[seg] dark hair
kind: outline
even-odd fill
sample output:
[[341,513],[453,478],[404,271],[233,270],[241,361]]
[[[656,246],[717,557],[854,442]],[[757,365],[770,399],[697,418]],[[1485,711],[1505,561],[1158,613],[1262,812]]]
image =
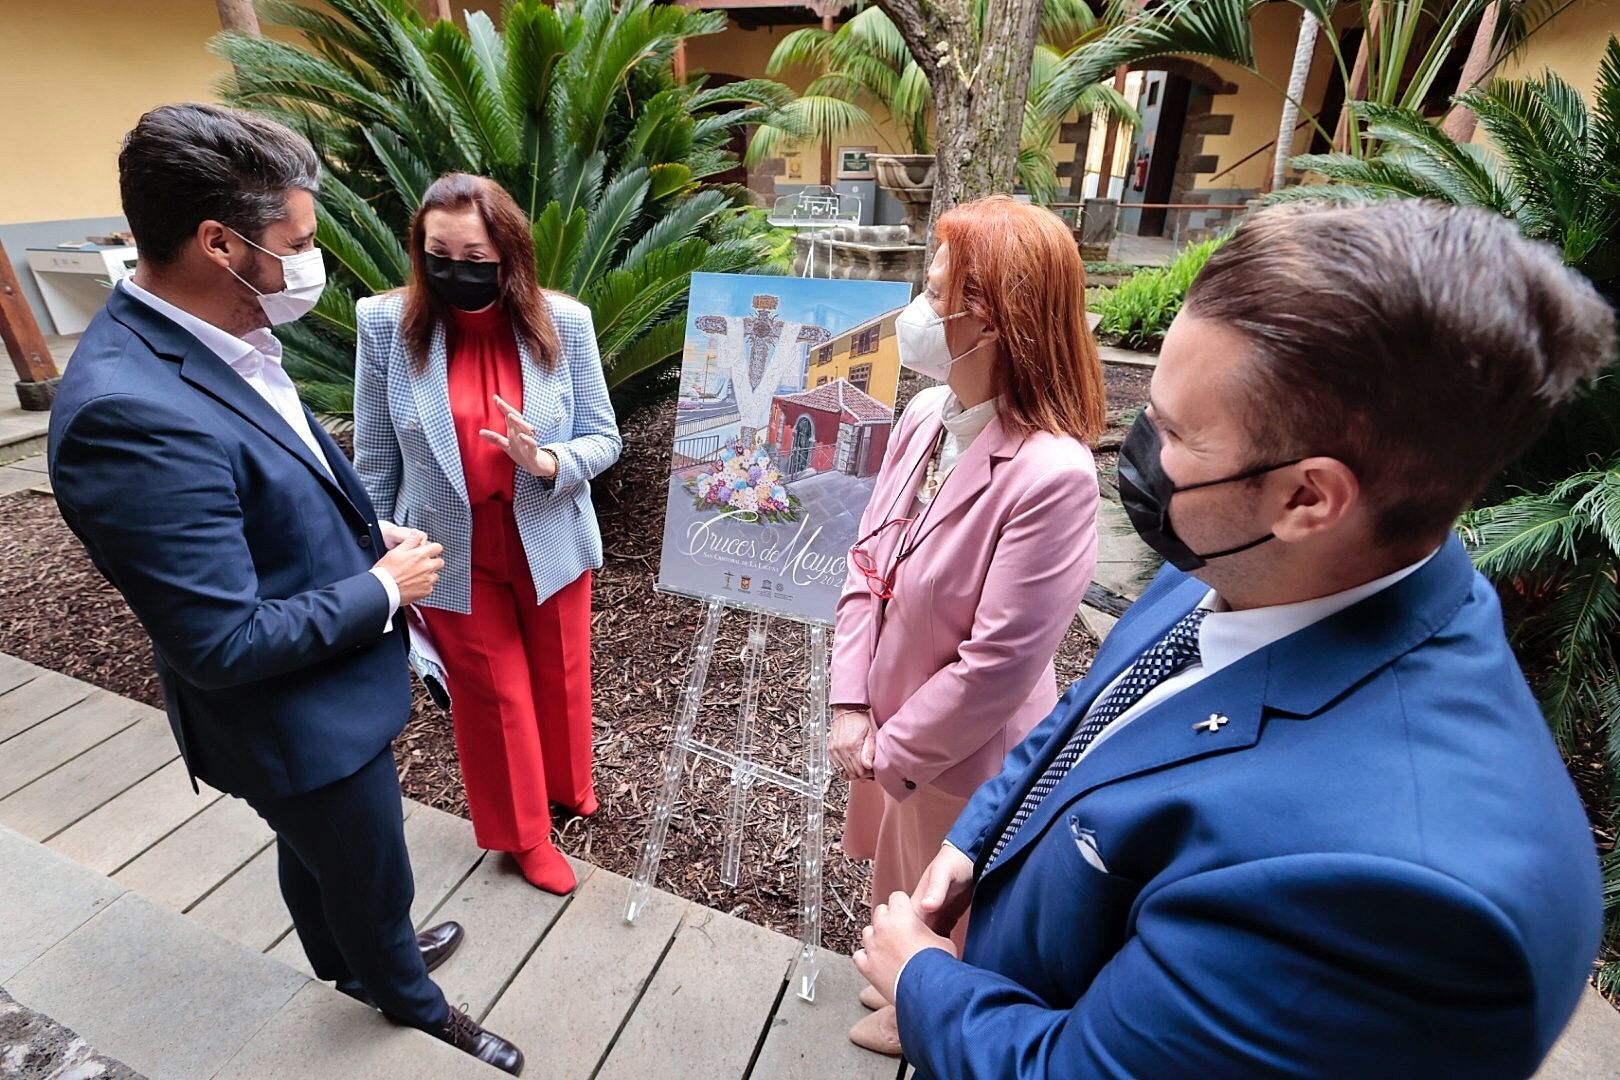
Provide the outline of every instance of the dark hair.
[[428,188],[411,222],[408,249],[412,273],[405,289],[404,336],[416,372],[425,368],[435,323],[449,323],[450,306],[427,284],[425,257],[425,218],[431,210],[456,212],[476,208],[501,259],[499,301],[519,339],[528,347],[538,365],[546,371],[555,366],[560,350],[559,339],[537,280],[531,227],[527,218],[506,190],[493,180],[464,173],[446,173]]
[[162,265],[173,262],[204,220],[217,220],[255,241],[269,225],[286,217],[287,194],[294,189],[318,191],[319,161],[308,142],[283,125],[254,115],[205,104],[164,105],[145,114],[123,140],[119,157],[121,201],[142,260]]
[[965,311],[997,331],[1002,361],[993,374],[993,392],[1002,399],[1001,420],[1012,433],[1022,436],[1042,430],[1093,443],[1105,427],[1105,384],[1097,348],[1085,321],[1085,270],[1070,229],[1052,212],[1000,194],[961,204],[940,217],[935,233],[950,249],[947,313]]
[[1553,416],[1615,353],[1615,314],[1587,280],[1563,264],[1553,247],[1523,237],[1511,221],[1489,212],[1412,199],[1356,205],[1310,203],[1264,209],[1252,215],[1213,256],[1187,293],[1186,312],[1233,328],[1253,344],[1241,384],[1246,423],[1255,440],[1255,464],[1309,455],[1337,457],[1353,470],[1377,515],[1379,540],[1393,545],[1441,534],[1502,468],[1522,453],[1543,431]]

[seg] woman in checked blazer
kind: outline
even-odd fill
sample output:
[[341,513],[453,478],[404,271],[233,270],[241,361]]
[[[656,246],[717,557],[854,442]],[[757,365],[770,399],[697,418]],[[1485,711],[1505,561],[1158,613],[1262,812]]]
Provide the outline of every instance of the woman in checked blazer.
[[488,178],[449,173],[430,186],[412,223],[408,246],[412,272],[405,288],[358,303],[355,461],[391,545],[430,539],[443,545],[445,565],[437,586],[420,607],[447,672],[458,749],[477,842],[485,849],[511,852],[531,884],[564,895],[575,887],[575,875],[550,840],[550,800],[586,817],[598,809],[591,776],[591,571],[602,564],[602,546],[588,481],[616,462],[621,448],[588,308],[568,297],[543,291],[536,284],[529,222],[507,192]]

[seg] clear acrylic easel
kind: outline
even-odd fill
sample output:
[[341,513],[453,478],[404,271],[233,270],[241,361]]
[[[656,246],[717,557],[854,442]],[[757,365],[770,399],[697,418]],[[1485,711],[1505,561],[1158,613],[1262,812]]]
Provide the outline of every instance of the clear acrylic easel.
[[[745,814],[750,790],[759,781],[799,794],[803,801],[804,831],[800,845],[800,952],[797,968],[799,997],[814,1002],[822,935],[824,826],[825,796],[829,781],[828,751],[829,627],[823,623],[800,620],[806,631],[810,665],[807,699],[804,712],[805,770],[799,777],[750,758],[757,718],[761,660],[767,645],[767,621],[774,613],[709,597],[693,597],[705,603],[705,617],[697,633],[664,760],[662,782],[648,835],[643,845],[627,900],[625,919],[632,924],[645,905],[655,881],[667,839],[668,828],[690,757],[705,758],[731,769],[731,788],[725,824],[720,879],[734,888],[739,880]],[[720,623],[728,608],[750,613],[743,662],[743,692],[736,723],[733,753],[693,736]],[[777,199],[768,220],[774,225],[804,230],[859,224],[861,199],[820,185]],[[802,277],[814,277],[814,244]]]
[[[776,198],[767,220],[770,225],[802,231],[819,231],[837,226],[858,226],[860,222],[862,201],[859,195],[852,193],[841,193],[830,185],[806,186],[796,193]],[[806,264],[801,277],[815,278],[815,245],[812,241],[807,254]]]
[[721,881],[734,888],[739,879],[744,822],[749,791],[756,782],[765,782],[796,793],[803,799],[804,831],[800,845],[800,954],[797,966],[798,996],[814,1002],[822,931],[822,865],[824,846],[824,803],[828,779],[827,734],[829,650],[826,625],[805,623],[810,657],[810,674],[804,717],[806,756],[804,776],[796,776],[751,759],[760,684],[760,661],[767,646],[767,612],[751,608],[743,659],[743,692],[736,721],[734,753],[693,737],[718,631],[729,605],[713,598],[706,600],[705,617],[697,633],[663,766],[662,784],[629,893],[625,919],[632,924],[644,906],[657,876],[675,803],[679,796],[688,760],[695,755],[731,768],[731,791],[724,829]]

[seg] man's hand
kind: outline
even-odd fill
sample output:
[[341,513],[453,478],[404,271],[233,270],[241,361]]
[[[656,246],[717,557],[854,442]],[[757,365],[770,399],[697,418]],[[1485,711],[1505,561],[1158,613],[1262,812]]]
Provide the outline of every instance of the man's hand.
[[388,552],[376,565],[391,575],[399,589],[401,605],[409,605],[425,599],[433,589],[444,564],[441,545],[427,540],[424,534],[416,533]]
[[873,913],[873,923],[862,931],[862,947],[855,952],[854,961],[859,972],[892,1004],[895,1000],[896,982],[903,967],[915,954],[930,948],[941,948],[954,957],[958,954],[952,940],[935,933],[924,923],[910,897],[902,892],[894,892],[886,904],[877,905]]
[[954,847],[945,845],[925,870],[914,891],[916,910],[923,920],[934,932],[949,933],[969,908],[974,884],[974,863],[969,857]]
[[418,530],[395,525],[391,522],[379,522],[379,528],[383,538],[385,550],[391,550],[409,541],[426,542],[427,538],[426,534]]
[[837,707],[827,747],[831,761],[848,780],[872,779],[876,729],[869,709],[852,707]]

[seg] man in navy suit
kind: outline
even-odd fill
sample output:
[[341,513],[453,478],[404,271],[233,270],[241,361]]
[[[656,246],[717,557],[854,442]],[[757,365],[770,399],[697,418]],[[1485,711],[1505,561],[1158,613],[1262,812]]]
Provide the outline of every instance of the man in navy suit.
[[362,485],[346,458],[299,401],[269,325],[294,321],[316,304],[325,280],[313,202],[320,164],[307,143],[280,124],[206,105],[180,105],[152,110],[125,139],[119,161],[123,207],[139,250],[138,271],[115,289],[78,344],[58,392],[50,429],[50,475],[64,519],[149,632],[171,725],[193,776],[250,803],[276,832],[282,892],[315,973],[402,1023],[423,1029],[515,1075],[522,1053],[450,1007],[427,973],[458,947],[463,931],[451,922],[417,935],[409,919],[413,890],[391,743],[407,719],[411,699],[400,605],[426,597],[441,569],[440,548],[418,532],[384,536]]
[[[1455,518],[1614,352],[1614,316],[1590,285],[1498,215],[1405,201],[1367,206],[1273,208],[1254,214],[1208,262],[1166,339],[1147,408],[1120,453],[1121,499],[1141,535],[1171,563],[1109,638],[1090,670],[971,801],[912,897],[896,892],[866,930],[857,965],[896,1006],[904,1050],[924,1078],[1531,1076],[1577,1005],[1600,938],[1599,872],[1587,819],[1505,637],[1497,598],[1450,531]],[[963,958],[936,931],[971,902],[971,925]]]

